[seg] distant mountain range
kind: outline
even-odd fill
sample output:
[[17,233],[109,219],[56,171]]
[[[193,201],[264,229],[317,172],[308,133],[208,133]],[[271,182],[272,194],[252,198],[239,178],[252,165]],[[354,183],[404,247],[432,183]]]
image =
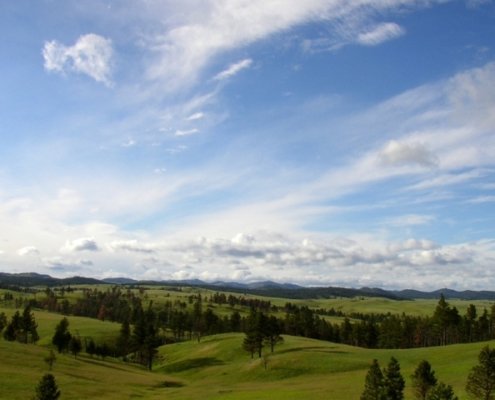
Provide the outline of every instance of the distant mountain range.
[[358,289],[337,287],[305,287],[288,283],[279,283],[271,281],[264,281],[248,283],[218,281],[214,282],[207,282],[196,279],[188,280],[141,281],[123,277],[108,278],[103,280],[77,276],[66,278],[56,278],[46,275],[35,273],[23,273],[13,274],[0,272],[0,287],[22,286],[22,287],[45,286],[81,285],[103,284],[128,285],[160,285],[180,287],[185,286],[193,286],[208,289],[234,292],[292,299],[328,298],[339,297],[382,297],[397,300],[420,299],[438,299],[442,293],[446,298],[468,300],[495,300],[495,291],[458,291],[446,288],[430,292],[419,291],[410,289],[397,291],[363,287]]

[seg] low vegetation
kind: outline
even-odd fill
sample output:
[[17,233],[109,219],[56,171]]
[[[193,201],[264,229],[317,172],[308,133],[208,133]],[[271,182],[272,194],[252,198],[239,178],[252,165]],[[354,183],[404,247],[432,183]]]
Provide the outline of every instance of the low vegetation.
[[[437,302],[430,316],[354,311],[352,315],[342,311],[287,302],[283,305],[274,305],[270,299],[254,298],[211,292],[186,291],[174,298],[167,289],[159,299],[159,290],[124,289],[117,287],[102,287],[80,290],[44,290],[36,295],[9,291],[0,310],[2,337],[13,320],[18,322],[13,338],[0,340],[0,398],[17,399],[33,398],[43,378],[51,373],[63,399],[99,398],[190,399],[317,399],[321,398],[344,399],[452,399],[483,398],[490,389],[491,375],[486,372],[493,356],[489,341],[475,342],[481,339],[491,339],[493,314],[491,305],[481,311],[474,305],[466,305],[465,314],[461,316],[456,306],[442,298]],[[408,317],[431,323],[431,347],[394,345],[379,346],[380,337],[393,319],[401,326]],[[350,327],[351,340],[319,340],[317,326]],[[353,346],[356,335],[363,335],[362,326],[377,326],[376,346]],[[419,382],[427,382],[418,371],[425,361],[434,372],[435,382],[423,387]],[[328,322],[326,313],[341,319],[340,323]],[[359,303],[359,298],[340,302]],[[405,334],[403,329],[394,333],[401,337]],[[469,342],[464,344],[450,344],[456,341]],[[371,364],[375,374],[369,377]]]

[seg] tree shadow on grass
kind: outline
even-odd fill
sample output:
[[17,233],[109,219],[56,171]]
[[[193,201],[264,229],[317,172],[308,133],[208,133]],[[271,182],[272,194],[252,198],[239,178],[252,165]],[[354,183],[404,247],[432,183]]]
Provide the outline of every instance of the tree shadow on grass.
[[288,353],[305,351],[306,352],[318,352],[332,354],[344,354],[348,353],[347,351],[337,350],[331,350],[333,349],[325,346],[314,346],[312,347],[298,347],[277,351],[277,354],[281,354]]
[[164,382],[161,382],[155,387],[160,388],[177,388],[184,387],[185,385],[184,383],[176,381],[162,381]]
[[169,365],[164,366],[160,369],[164,372],[170,373],[177,372],[181,372],[193,369],[203,368],[206,367],[224,365],[225,363],[217,358],[211,357],[204,357],[202,358],[198,358],[190,359],[173,363]]

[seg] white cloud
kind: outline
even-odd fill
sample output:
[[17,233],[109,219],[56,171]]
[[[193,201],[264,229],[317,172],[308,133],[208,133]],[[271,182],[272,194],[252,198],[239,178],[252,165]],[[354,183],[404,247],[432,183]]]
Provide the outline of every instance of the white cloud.
[[157,246],[153,244],[146,244],[140,243],[136,240],[120,240],[109,243],[109,248],[113,251],[122,251],[151,254],[155,252]]
[[199,129],[195,128],[190,128],[192,129],[184,130],[178,130],[175,132],[175,136],[187,136],[195,134],[199,132]]
[[186,120],[191,121],[196,121],[204,118],[205,116],[206,115],[202,112],[196,112],[187,117]]
[[[164,81],[168,90],[172,90],[193,84],[200,73],[214,57],[225,51],[239,48],[308,22],[322,21],[336,38],[336,42],[344,40],[353,41],[364,26],[368,26],[376,13],[399,9],[407,5],[411,7],[425,7],[425,2],[421,0],[352,1],[342,0],[275,0],[271,1],[259,0],[206,0],[192,5],[185,1],[176,13],[169,16],[167,29],[159,39],[150,40],[149,46],[156,54],[156,58],[149,69],[149,78]],[[367,44],[391,38],[402,32],[402,28],[392,23],[385,23],[375,28],[376,32],[372,31],[364,34],[361,40]],[[155,12],[163,25],[161,16],[170,11],[167,4],[155,3]]]
[[226,69],[217,74],[213,79],[215,80],[219,80],[219,81],[227,79],[235,75],[241,71],[250,67],[252,63],[252,59],[244,59],[236,63],[232,64]]
[[402,27],[395,23],[383,23],[376,26],[372,29],[366,32],[362,33],[358,35],[357,42],[363,45],[370,46],[374,46],[382,43],[399,37],[405,34],[405,31]]
[[495,196],[491,195],[492,196],[479,196],[468,200],[468,203],[476,204],[487,203],[495,202]]
[[132,147],[136,145],[136,141],[134,139],[130,139],[126,141],[121,144],[122,147]]
[[415,164],[426,167],[431,167],[436,165],[437,163],[435,155],[427,149],[425,145],[421,143],[406,143],[393,140],[386,144],[386,145],[379,155],[381,162],[387,165],[406,165]]
[[412,185],[409,189],[418,190],[422,190],[436,188],[445,186],[456,185],[461,184],[481,177],[487,173],[476,169],[467,172],[459,173],[443,174],[438,176],[434,178],[424,180],[416,184]]
[[385,224],[389,224],[397,226],[406,226],[423,225],[428,224],[435,220],[435,217],[431,215],[407,214],[409,215],[404,215],[386,220]]
[[41,253],[40,252],[35,246],[28,246],[18,249],[17,254],[20,256],[37,256]]
[[81,73],[87,75],[97,81],[109,86],[111,85],[111,73],[113,57],[113,50],[111,41],[101,36],[91,33],[79,37],[74,46],[66,46],[54,40],[45,42],[43,50],[44,66],[47,71],[52,71],[60,73],[73,72]]
[[83,259],[74,261],[69,259],[65,259],[61,257],[53,257],[51,258],[46,258],[42,260],[42,265],[50,270],[50,271],[58,274],[63,273],[72,273],[84,271],[89,267],[93,267],[93,263],[91,260]]
[[67,241],[61,251],[66,252],[91,251],[100,251],[99,247],[94,239],[95,238],[79,238],[71,241]]

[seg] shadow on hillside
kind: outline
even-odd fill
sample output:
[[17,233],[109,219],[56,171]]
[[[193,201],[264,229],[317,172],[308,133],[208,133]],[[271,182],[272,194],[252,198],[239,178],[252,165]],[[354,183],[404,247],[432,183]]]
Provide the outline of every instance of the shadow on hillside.
[[202,368],[211,366],[215,366],[224,365],[224,362],[216,358],[212,357],[204,357],[202,358],[198,358],[190,359],[173,363],[162,367],[161,370],[164,372],[172,373],[173,372],[181,372],[186,371],[192,369]]
[[311,347],[297,347],[283,350],[277,351],[277,354],[281,354],[288,353],[303,351],[310,352],[318,352],[332,354],[344,354],[348,353],[348,352],[340,350],[333,350],[330,348],[323,346],[315,346]]
[[164,381],[155,386],[158,388],[178,388],[186,386],[184,384],[184,383],[176,381]]

